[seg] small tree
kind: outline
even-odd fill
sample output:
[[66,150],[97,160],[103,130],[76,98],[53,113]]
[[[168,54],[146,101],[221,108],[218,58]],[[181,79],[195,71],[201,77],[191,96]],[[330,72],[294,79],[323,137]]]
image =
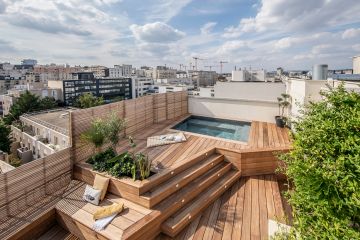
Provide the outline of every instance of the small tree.
[[41,110],[53,109],[54,108],[58,107],[58,103],[53,97],[49,97],[47,96],[43,98],[40,101],[40,106]]
[[115,112],[111,113],[107,121],[106,122],[107,126],[106,127],[108,141],[109,140],[113,146],[113,148],[116,152],[116,146],[118,143],[120,139],[120,134],[123,129],[124,129],[125,125],[125,121],[118,116]]
[[0,118],[0,149],[1,151],[9,153],[10,151],[11,142],[10,137],[11,130],[9,126],[7,126]]
[[79,97],[76,101],[75,106],[81,108],[88,108],[97,106],[102,105],[104,104],[104,100],[103,97],[97,97],[92,95],[92,93],[85,93],[80,96]]
[[96,152],[99,153],[101,149],[102,146],[106,143],[108,130],[107,132],[107,125],[105,121],[99,118],[92,121],[90,128],[88,130],[81,134],[81,140],[87,143],[88,143],[92,144],[95,148]]
[[280,156],[285,163],[283,170],[295,187],[292,191],[286,192],[293,211],[294,219],[292,237],[294,239],[317,239],[360,239],[360,117],[360,95],[353,92],[347,92],[342,85],[333,89],[329,87],[329,91],[322,92],[323,100],[316,103],[310,103],[302,112],[302,117],[294,123],[293,148],[290,153]]
[[286,108],[290,105],[289,98],[290,100],[290,96],[291,95],[287,94],[284,93],[280,95],[282,96],[277,98],[278,102],[279,112],[279,116],[283,119],[284,119],[284,115],[285,109]]

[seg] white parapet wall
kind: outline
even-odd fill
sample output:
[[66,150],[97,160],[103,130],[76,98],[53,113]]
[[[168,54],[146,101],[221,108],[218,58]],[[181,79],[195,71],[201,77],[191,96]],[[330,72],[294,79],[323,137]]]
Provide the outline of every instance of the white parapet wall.
[[189,114],[211,117],[223,118],[240,120],[251,121],[258,121],[274,123],[275,122],[274,118],[278,113],[278,103],[275,101],[265,101],[257,100],[237,99],[212,98],[189,96],[188,108],[189,108]]

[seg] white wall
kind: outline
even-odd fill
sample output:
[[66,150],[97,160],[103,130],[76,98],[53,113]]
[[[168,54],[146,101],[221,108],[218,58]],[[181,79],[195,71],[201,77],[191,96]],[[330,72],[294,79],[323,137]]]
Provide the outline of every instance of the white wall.
[[286,85],[282,83],[262,82],[217,82],[214,87],[215,98],[238,99],[258,100],[269,101],[277,101],[277,97],[286,92]]
[[204,116],[213,117],[233,119],[249,121],[255,120],[256,121],[271,122],[271,123],[275,122],[274,118],[278,113],[278,106],[277,102],[271,101],[254,101],[243,99],[244,100],[236,99],[229,99],[209,98],[197,97],[189,96],[189,101],[188,105],[189,109],[189,113],[196,115],[200,115]]

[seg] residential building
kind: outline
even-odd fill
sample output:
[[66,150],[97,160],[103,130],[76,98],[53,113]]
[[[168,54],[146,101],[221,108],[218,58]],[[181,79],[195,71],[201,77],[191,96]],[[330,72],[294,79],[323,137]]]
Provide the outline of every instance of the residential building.
[[265,82],[266,80],[266,71],[262,69],[261,70],[247,69],[249,70],[245,69],[241,70],[240,68],[240,70],[236,70],[232,71],[232,77],[231,81],[238,82],[249,82],[256,81]]
[[174,69],[169,68],[165,66],[157,66],[157,67],[153,69],[152,79],[161,79],[176,78],[176,72],[178,72]]
[[132,65],[124,64],[122,65],[123,75],[123,76],[128,77],[132,75]]
[[62,65],[50,64],[48,65],[36,65],[34,68],[34,74],[39,75],[39,80],[44,83],[46,83],[49,81],[53,81],[55,80],[60,81],[68,79],[71,79],[72,75],[72,73],[81,71],[83,69],[79,66],[76,66],[72,67],[68,65]]
[[21,148],[18,149],[18,154],[24,163],[47,156],[66,148],[70,146],[69,131],[69,116],[72,109],[62,109],[58,110],[54,110],[21,115],[20,119],[20,123],[17,123],[11,126],[12,130],[12,136],[15,141],[20,143]]
[[150,94],[152,88],[154,84],[154,80],[152,78],[142,77],[132,77],[132,97],[135,98],[149,94]]
[[216,83],[218,75],[217,75],[216,71],[205,71],[199,70],[201,71],[188,71],[189,75],[191,74],[192,79],[196,87],[212,86]]
[[122,66],[118,65],[114,65],[114,67],[113,68],[109,68],[109,78],[117,78],[125,76],[123,74],[123,70]]
[[81,95],[85,93],[91,93],[95,96],[99,97],[102,96],[106,102],[110,102],[114,99],[120,97],[124,99],[128,99],[132,98],[132,82],[131,78],[97,78],[91,73],[74,73],[73,78],[77,80],[52,81],[48,81],[48,86],[52,88],[58,88],[62,89],[63,98],[65,105],[72,106],[75,102],[77,98]]
[[176,74],[176,78],[188,78],[189,77],[187,72],[185,71],[177,71]]
[[353,59],[353,74],[360,74],[360,55],[356,56],[354,56]]
[[97,65],[95,66],[86,66],[82,68],[82,70],[83,72],[92,73],[94,74],[95,78],[101,78],[108,77],[109,75],[109,70],[108,68],[104,66]]
[[32,65],[33,66],[37,65],[37,60],[31,59],[23,59],[21,62],[22,65]]
[[48,97],[52,97],[56,100],[63,101],[63,96],[61,88],[52,88],[48,87],[41,83],[36,82],[38,83],[30,83],[23,85],[15,85],[14,88],[7,91],[7,94],[2,95],[3,116],[7,115],[8,114],[11,107],[17,100],[20,96],[22,94],[26,91],[28,91],[33,94],[40,97],[41,98]]
[[155,85],[154,88],[155,89],[157,93],[177,92],[182,91],[187,91],[194,88],[192,87],[194,86],[184,85],[175,85],[165,84],[163,85]]

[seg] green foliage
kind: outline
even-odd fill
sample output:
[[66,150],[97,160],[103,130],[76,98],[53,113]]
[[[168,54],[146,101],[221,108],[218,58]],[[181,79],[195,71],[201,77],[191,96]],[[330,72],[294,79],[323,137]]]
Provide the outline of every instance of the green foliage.
[[[92,164],[94,170],[101,171],[101,172],[106,171],[111,175],[117,177],[131,177],[135,180],[138,179],[143,180],[149,177],[151,172],[151,162],[148,157],[142,153],[134,153],[131,151],[127,151],[117,156],[111,158],[109,157],[116,153],[110,148],[109,149],[90,158],[87,162]],[[131,148],[134,148],[136,145],[133,139],[129,136],[129,143]]]
[[80,96],[79,97],[76,101],[74,105],[77,107],[82,108],[88,108],[102,105],[104,104],[104,100],[103,97],[97,97],[92,95],[92,93],[85,93]]
[[285,108],[286,108],[290,105],[289,98],[290,100],[290,96],[291,95],[287,94],[284,93],[280,95],[282,96],[277,98],[279,110],[279,116],[281,116],[281,118],[284,118],[284,114]]
[[108,160],[113,158],[117,155],[116,154],[112,148],[108,148],[108,149],[102,152],[96,154],[89,158],[86,162],[90,164],[94,164],[94,163]]
[[360,239],[360,117],[360,95],[353,92],[348,92],[341,86],[322,93],[323,101],[316,103],[312,103],[303,110],[303,117],[294,123],[293,150],[289,153],[281,156],[286,166],[283,170],[294,185],[294,190],[286,193],[293,208],[294,222],[294,230],[291,237],[295,240],[297,234],[303,239]]
[[42,98],[39,103],[40,103],[40,109],[44,110],[48,109],[52,109],[58,107],[59,105],[58,101],[57,101],[52,97],[47,97],[49,96]]
[[42,99],[34,94],[28,91],[25,91],[25,93],[21,94],[14,104],[10,107],[9,114],[4,117],[4,122],[9,125],[11,125],[14,121],[19,120],[19,117],[23,114],[32,112],[37,111],[52,109],[58,107],[59,102],[54,99],[55,98],[50,97],[46,97]]
[[97,150],[99,153],[100,148],[103,146],[106,141],[107,135],[107,125],[105,121],[99,118],[98,118],[93,121],[92,122],[90,128],[86,131],[81,134],[81,140],[87,143],[89,143],[93,145]]
[[18,167],[23,164],[22,163],[22,162],[16,154],[10,154],[8,158],[9,162],[9,164],[13,166],[14,167]]
[[116,146],[118,143],[120,139],[120,137],[119,135],[124,128],[125,126],[125,120],[122,119],[118,117],[118,116],[114,111],[109,117],[107,121],[107,136],[108,140],[112,143],[113,146]]
[[7,125],[0,119],[0,149],[1,151],[9,153],[10,151],[11,142],[10,137],[11,130],[9,126]]

